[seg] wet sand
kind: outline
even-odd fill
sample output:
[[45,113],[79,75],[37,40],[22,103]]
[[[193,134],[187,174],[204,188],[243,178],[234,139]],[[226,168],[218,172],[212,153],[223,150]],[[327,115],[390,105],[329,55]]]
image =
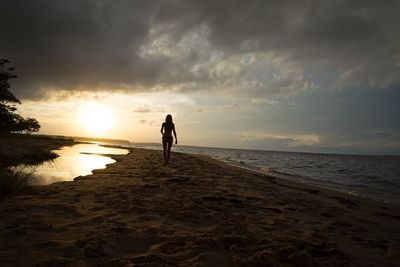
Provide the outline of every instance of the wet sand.
[[101,170],[94,171],[94,175],[76,178],[74,182],[61,182],[46,186],[34,186],[25,193],[0,202],[0,257],[2,266],[220,266],[398,266],[400,259],[400,207],[372,201],[328,190],[278,179],[230,166],[206,157],[174,153],[170,166],[162,166],[162,152],[132,148],[130,155],[112,157],[118,161]]

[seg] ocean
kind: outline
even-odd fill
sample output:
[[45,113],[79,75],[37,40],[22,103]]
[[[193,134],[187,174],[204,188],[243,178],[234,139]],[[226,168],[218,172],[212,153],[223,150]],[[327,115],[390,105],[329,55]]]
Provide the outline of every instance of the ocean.
[[[333,154],[305,153],[234,149],[216,148],[173,145],[173,151],[192,154],[203,154],[230,164],[244,168],[262,172],[276,177],[319,186],[344,192],[349,194],[356,195],[376,200],[400,204],[400,156],[351,155]],[[162,150],[162,146],[157,144],[131,144],[132,147],[151,149]]]

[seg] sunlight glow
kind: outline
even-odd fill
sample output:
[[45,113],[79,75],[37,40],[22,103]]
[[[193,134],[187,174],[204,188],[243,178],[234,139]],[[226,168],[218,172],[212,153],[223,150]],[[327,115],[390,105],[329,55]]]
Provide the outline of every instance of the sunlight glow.
[[114,124],[116,119],[115,111],[109,106],[102,104],[93,102],[85,103],[79,113],[80,121],[83,126],[93,134],[98,135],[104,134],[110,131]]

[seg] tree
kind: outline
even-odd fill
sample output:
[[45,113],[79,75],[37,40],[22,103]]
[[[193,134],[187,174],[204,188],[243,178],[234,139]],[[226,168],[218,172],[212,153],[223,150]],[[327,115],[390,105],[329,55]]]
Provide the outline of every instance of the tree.
[[7,59],[0,59],[0,133],[23,132],[28,134],[39,131],[40,127],[39,123],[36,119],[30,118],[25,119],[15,112],[17,111],[16,105],[22,103],[14,94],[10,92],[10,88],[9,80],[17,78],[17,75],[13,74],[14,67],[6,67],[11,62]]
[[21,117],[23,119],[19,121],[18,121],[16,125],[16,129],[14,131],[22,132],[26,134],[31,134],[34,132],[38,132],[40,128],[40,124],[39,123],[36,119],[32,118],[27,118],[25,119]]

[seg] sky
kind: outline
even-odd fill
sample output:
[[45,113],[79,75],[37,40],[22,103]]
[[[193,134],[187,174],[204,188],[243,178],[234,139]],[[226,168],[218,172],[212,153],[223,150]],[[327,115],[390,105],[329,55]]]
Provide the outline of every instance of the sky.
[[173,114],[180,144],[188,145],[274,150],[334,153],[400,154],[400,30],[400,1],[298,0],[294,1],[250,0],[196,0],[97,1],[81,0],[38,0],[34,1],[2,0],[0,4],[0,58],[8,58],[15,67],[18,78],[12,81],[12,92],[23,101],[18,108],[22,115],[38,119],[42,126],[40,133],[47,134],[103,137],[125,139],[135,142],[161,142],[160,126],[167,114]]

